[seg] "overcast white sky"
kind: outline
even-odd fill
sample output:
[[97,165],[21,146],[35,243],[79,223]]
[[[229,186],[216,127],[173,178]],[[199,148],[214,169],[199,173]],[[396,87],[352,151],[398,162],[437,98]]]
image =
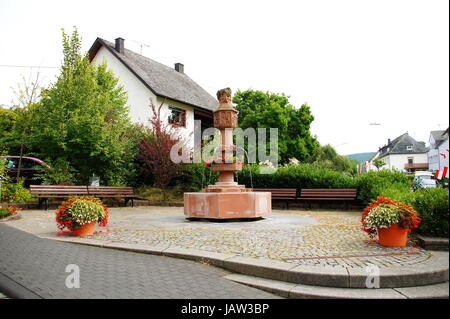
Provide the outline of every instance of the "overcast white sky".
[[[0,0],[0,103],[10,105],[14,96],[11,88],[38,68],[5,67],[1,65],[56,67],[62,62],[61,27],[70,33],[75,24],[83,37],[83,50],[87,51],[97,36],[113,41],[117,37],[123,37],[127,48],[140,52],[143,42],[142,53],[150,58],[170,66],[177,62],[183,63],[187,74],[214,95],[217,90],[226,87],[243,90],[251,88],[289,94],[294,105],[309,104],[315,117],[312,130],[322,144],[331,144],[342,154],[377,151],[379,146],[407,131],[416,139],[428,142],[430,130],[447,129],[449,114],[449,0],[385,0],[368,1],[362,0],[260,1],[240,0],[236,1],[192,0],[100,1]],[[42,84],[46,85],[56,77],[57,68],[40,68]],[[375,127],[369,123],[381,123]]]

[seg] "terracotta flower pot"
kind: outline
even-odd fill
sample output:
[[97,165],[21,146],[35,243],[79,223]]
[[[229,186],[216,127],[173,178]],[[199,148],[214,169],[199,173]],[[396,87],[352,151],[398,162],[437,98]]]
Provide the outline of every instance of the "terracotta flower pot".
[[87,223],[83,225],[78,229],[78,233],[79,237],[83,237],[94,234],[95,229],[96,221],[92,221],[94,222]]
[[408,234],[408,230],[400,228],[398,224],[394,224],[387,228],[378,228],[378,233],[379,241],[380,245],[384,246],[393,247],[405,247],[407,242]]

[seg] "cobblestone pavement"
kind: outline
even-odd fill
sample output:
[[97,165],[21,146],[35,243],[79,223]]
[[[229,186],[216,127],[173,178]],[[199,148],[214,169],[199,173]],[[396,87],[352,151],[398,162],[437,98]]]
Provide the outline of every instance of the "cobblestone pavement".
[[[416,264],[426,261],[432,254],[420,248],[411,246],[404,248],[389,248],[380,246],[377,242],[370,241],[366,233],[360,230],[360,212],[320,211],[276,211],[266,219],[252,222],[223,222],[187,221],[182,214],[182,207],[140,207],[130,208],[111,209],[110,223],[107,228],[89,237],[94,240],[149,245],[171,244],[171,247],[191,248],[208,251],[226,253],[258,258],[268,258],[298,264],[352,268],[363,267],[369,264],[374,264],[380,267],[399,267]],[[47,217],[41,217],[41,223],[48,224],[45,218],[55,218],[51,211]],[[13,221],[9,224],[20,227],[20,221]],[[47,236],[55,233],[54,223],[51,233],[47,232]]]
[[[59,242],[47,239],[43,239],[8,226],[4,223],[0,223],[0,274],[7,277],[41,297],[46,298],[176,298],[184,299],[199,298],[213,299],[218,298],[278,298],[277,296],[246,286],[235,283],[222,278],[230,272],[210,266],[189,261],[117,250],[85,246]],[[80,288],[67,288],[65,283],[68,275],[65,268],[70,264],[79,265],[80,277]]]

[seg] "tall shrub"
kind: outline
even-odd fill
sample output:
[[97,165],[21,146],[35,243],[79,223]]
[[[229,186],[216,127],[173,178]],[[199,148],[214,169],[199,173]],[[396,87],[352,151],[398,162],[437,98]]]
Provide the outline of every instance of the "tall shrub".
[[132,142],[127,134],[127,130],[130,125],[129,112],[126,103],[127,98],[124,90],[118,83],[118,79],[107,69],[106,64],[95,66],[90,63],[87,55],[81,53],[81,40],[75,28],[71,36],[63,32],[63,48],[64,58],[60,73],[55,83],[42,91],[41,101],[34,111],[33,122],[30,137],[30,144],[40,158],[48,159],[52,162],[58,160],[68,162],[74,172],[73,182],[85,184],[93,174],[100,176],[102,183],[109,185],[125,185],[129,173],[132,169],[132,162],[135,155],[132,151]]

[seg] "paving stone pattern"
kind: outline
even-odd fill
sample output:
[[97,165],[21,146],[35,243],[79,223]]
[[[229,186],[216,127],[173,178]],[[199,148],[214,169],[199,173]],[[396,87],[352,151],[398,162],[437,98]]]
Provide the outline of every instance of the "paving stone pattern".
[[[60,242],[40,238],[0,223],[0,273],[44,298],[190,298],[204,298],[208,299],[221,298],[278,298],[274,295],[221,278],[230,272],[210,266],[185,260],[136,253]],[[75,264],[79,266],[80,272],[80,288],[67,289],[65,282],[68,275],[65,268],[70,264]]]
[[298,212],[291,211],[286,214],[300,217],[313,216],[317,223],[275,227],[271,225],[267,227],[247,227],[245,222],[242,227],[231,227],[225,223],[202,226],[206,223],[192,223],[188,226],[179,224],[166,224],[156,227],[154,222],[147,226],[144,219],[136,220],[131,219],[113,223],[107,232],[98,232],[89,238],[96,240],[147,245],[169,245],[184,248],[191,248],[208,251],[233,254],[250,257],[275,259],[297,264],[307,265],[332,266],[350,268],[362,268],[370,264],[374,264],[380,267],[402,267],[408,265],[414,265],[428,260],[432,254],[418,247],[409,246],[404,248],[390,248],[381,246],[376,242],[370,241],[367,235],[362,231],[359,222],[360,214],[347,214],[339,212]]

